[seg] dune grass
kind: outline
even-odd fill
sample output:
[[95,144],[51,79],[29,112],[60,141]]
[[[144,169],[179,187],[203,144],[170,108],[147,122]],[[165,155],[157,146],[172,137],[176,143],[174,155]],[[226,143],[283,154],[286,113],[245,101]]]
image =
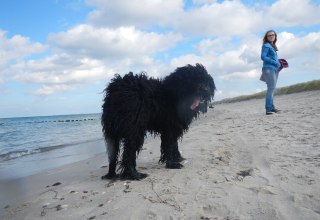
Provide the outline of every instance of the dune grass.
[[[311,81],[302,83],[296,84],[289,86],[278,88],[276,89],[275,94],[275,95],[279,95],[296,93],[300,92],[316,90],[320,90],[320,80],[315,80]],[[215,101],[214,104],[229,103],[237,102],[242,101],[253,99],[257,99],[264,98],[265,96],[266,91],[263,91],[261,92],[249,95],[238,96],[238,97],[224,99],[220,101]]]

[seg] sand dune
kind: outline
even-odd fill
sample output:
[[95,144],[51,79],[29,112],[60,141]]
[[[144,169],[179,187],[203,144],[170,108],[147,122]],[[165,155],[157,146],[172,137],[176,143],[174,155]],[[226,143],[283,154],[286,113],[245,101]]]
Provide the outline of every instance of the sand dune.
[[[1,198],[8,204],[0,208],[0,219],[160,219],[168,219],[257,220],[274,220],[278,219],[299,220],[303,219],[320,220],[320,90],[280,96],[274,98],[278,108],[282,110],[279,114],[266,116],[264,110],[264,99],[259,99],[227,104],[219,104],[195,121],[180,143],[181,154],[187,159],[184,163],[184,168],[180,170],[169,170],[158,164],[160,140],[149,137],[145,142],[144,149],[138,157],[138,168],[149,175],[146,179],[139,181],[104,181],[99,178],[107,172],[107,167],[101,167],[107,164],[106,156],[102,155],[82,162],[63,167],[7,184],[13,197]],[[15,187],[21,191],[20,195],[14,194]]]

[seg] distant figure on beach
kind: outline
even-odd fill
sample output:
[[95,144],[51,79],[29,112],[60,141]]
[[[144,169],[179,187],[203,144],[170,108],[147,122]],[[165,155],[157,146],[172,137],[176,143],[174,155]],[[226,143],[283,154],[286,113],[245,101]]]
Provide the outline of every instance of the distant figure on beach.
[[208,105],[208,101],[206,100],[202,100],[204,101],[200,102],[200,110],[202,113],[206,113],[207,111]]
[[[265,81],[267,85],[267,90],[265,98],[265,103],[266,115],[270,115],[279,112],[274,105],[273,101],[273,97],[277,82],[278,78],[279,72],[283,67],[287,67],[287,62],[283,59],[279,60],[277,54],[278,49],[276,45],[277,39],[277,35],[274,30],[270,30],[265,33],[263,40],[263,43],[261,53],[261,58],[263,62],[262,73],[260,80]],[[282,66],[282,62],[283,64],[285,66]]]

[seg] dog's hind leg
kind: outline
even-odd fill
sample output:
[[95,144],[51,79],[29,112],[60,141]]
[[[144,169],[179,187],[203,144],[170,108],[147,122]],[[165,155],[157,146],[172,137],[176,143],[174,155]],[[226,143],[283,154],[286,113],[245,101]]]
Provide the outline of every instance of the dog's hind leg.
[[145,174],[141,173],[136,170],[136,160],[137,154],[142,147],[144,140],[144,136],[145,135],[142,134],[138,135],[132,135],[132,137],[125,138],[124,143],[124,150],[122,158],[121,167],[122,165],[121,179],[139,180],[144,178],[148,176]]
[[118,138],[106,137],[106,146],[108,155],[109,163],[109,172],[105,175],[100,178],[104,179],[111,179],[116,177],[116,167],[118,158],[120,141]]

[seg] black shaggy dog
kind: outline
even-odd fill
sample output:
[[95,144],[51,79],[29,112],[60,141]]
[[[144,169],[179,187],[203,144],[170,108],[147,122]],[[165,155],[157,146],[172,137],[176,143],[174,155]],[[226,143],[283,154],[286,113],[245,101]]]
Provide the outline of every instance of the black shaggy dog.
[[197,117],[201,108],[200,102],[206,103],[214,97],[215,85],[213,79],[207,72],[204,66],[197,64],[195,66],[189,65],[178,68],[172,73],[162,80],[147,77],[144,73],[135,75],[131,72],[122,77],[117,74],[105,90],[105,95],[104,102],[102,106],[103,111],[101,119],[109,161],[109,172],[101,179],[110,179],[116,177],[116,169],[120,148],[120,144],[123,143],[123,149],[122,158],[120,164],[120,178],[125,179],[139,180],[146,177],[146,174],[140,173],[136,170],[136,157],[142,148],[146,133],[149,132],[161,135],[161,156],[159,162],[166,163],[166,168],[178,169],[183,166],[180,162],[184,159],[181,155],[178,149],[178,140],[188,128],[193,119]]

